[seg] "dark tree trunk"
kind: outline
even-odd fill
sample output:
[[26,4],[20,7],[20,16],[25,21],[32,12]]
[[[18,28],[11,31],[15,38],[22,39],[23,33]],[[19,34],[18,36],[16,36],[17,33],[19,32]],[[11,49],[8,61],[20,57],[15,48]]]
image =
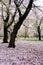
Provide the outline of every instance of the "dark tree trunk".
[[25,16],[25,14],[22,18],[21,16],[19,20],[14,26],[13,31],[11,34],[10,43],[9,41],[9,46],[8,47],[16,48],[15,47],[15,39],[18,31],[24,20]]
[[[9,7],[6,8],[6,12],[7,10],[6,14],[6,18],[4,20],[3,11],[3,5],[2,7],[2,18],[4,22],[4,34],[3,43],[8,43],[8,30],[7,32],[8,26],[7,25],[8,23],[10,14],[9,13]],[[9,6],[11,4],[11,0],[9,0]],[[9,26],[10,26],[10,25],[9,24]]]
[[41,35],[40,26],[38,26],[38,35],[40,41],[41,39]]
[[41,40],[41,35],[39,31],[39,40]]
[[15,39],[17,34],[13,32],[16,30],[14,30],[11,35],[10,42],[9,41],[9,46],[8,47],[16,48],[15,47]]
[[[21,23],[18,22],[15,26],[14,24],[14,28],[12,33],[11,34],[10,43],[9,41],[9,46],[7,47],[11,47],[15,48],[15,39],[18,31],[22,23],[20,22]],[[21,20],[20,19],[20,21],[21,21]]]
[[8,35],[7,26],[4,22],[4,34],[3,43],[8,43]]
[[15,39],[18,31],[23,22],[27,16],[30,11],[32,7],[33,0],[30,0],[30,3],[29,3],[25,12],[23,16],[20,16],[19,21],[14,25],[13,32],[11,34],[10,42],[9,43],[9,47],[14,47],[15,49]]
[[29,29],[25,28],[25,39],[28,35],[27,34],[28,30]]

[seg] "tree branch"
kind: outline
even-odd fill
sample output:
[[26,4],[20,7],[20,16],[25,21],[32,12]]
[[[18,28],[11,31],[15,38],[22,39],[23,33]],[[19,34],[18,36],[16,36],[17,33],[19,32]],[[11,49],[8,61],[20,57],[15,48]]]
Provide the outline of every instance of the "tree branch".
[[22,15],[20,10],[19,7],[15,1],[14,2],[15,4],[19,13],[20,18],[21,16]]
[[12,24],[14,21],[14,19],[16,15],[17,9],[16,9],[13,16],[12,15],[12,20],[11,21],[8,25],[7,28],[12,25]]
[[32,7],[35,7],[42,12],[43,12],[39,7],[40,6],[37,6],[33,3],[34,6]]

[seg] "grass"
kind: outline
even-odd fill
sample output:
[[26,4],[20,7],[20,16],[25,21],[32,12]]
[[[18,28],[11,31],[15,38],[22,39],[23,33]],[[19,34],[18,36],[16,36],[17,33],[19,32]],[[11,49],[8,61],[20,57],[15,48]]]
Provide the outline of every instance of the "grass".
[[0,35],[0,39],[4,38],[2,37],[4,36]]
[[[15,39],[20,40],[18,39],[22,40],[33,41],[39,41],[38,37],[25,37],[27,38],[22,37],[18,37]],[[42,36],[40,41],[43,41],[43,37]]]
[[[27,38],[23,37],[17,37],[16,40],[22,40],[33,41],[39,41],[38,37],[25,37]],[[3,37],[4,36],[0,35],[0,39],[3,39]],[[43,41],[43,37],[42,36],[40,41]]]
[[43,41],[43,38],[41,38],[41,40],[38,39],[38,36],[37,38],[35,37],[30,37],[32,38],[28,38],[25,40],[35,41]]

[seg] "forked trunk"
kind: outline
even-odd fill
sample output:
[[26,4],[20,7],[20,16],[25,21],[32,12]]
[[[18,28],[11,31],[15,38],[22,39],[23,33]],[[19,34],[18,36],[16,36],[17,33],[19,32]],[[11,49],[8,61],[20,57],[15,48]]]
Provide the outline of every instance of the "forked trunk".
[[[22,16],[20,10],[18,9],[20,17],[18,22],[14,25],[13,32],[11,34],[10,42],[9,43],[9,47],[14,47],[15,49],[15,39],[18,31],[23,22],[27,16],[30,11],[32,7],[33,0],[30,0],[29,4],[28,5],[24,14]],[[18,6],[17,5],[17,7],[18,7]]]
[[8,47],[16,48],[15,47],[15,40],[18,30],[17,26],[15,25],[12,33],[11,34],[9,45]]
[[[8,47],[16,48],[15,47],[15,39],[18,31],[22,23],[22,22],[19,23],[18,21],[14,26],[13,31],[11,34],[9,45]],[[21,19],[19,20],[21,21]]]

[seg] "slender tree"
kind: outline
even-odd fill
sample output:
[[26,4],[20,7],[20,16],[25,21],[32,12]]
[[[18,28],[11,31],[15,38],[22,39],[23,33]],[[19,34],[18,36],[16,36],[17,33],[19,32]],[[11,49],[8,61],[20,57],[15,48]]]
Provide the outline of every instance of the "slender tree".
[[[8,29],[12,24],[14,21],[14,19],[16,15],[17,9],[15,9],[15,11],[13,15],[12,16],[11,20],[9,21],[9,20],[10,18],[10,13],[9,9],[11,4],[11,0],[9,0],[9,6],[7,7],[6,3],[5,6],[7,10],[6,9],[7,13],[6,11],[7,14],[5,19],[4,20],[3,11],[3,4],[2,7],[2,18],[4,22],[4,34],[3,43],[7,43],[8,41]],[[7,23],[9,22],[10,22],[11,23]]]
[[[6,6],[7,11],[6,14],[7,14],[5,19],[4,20],[3,11],[3,4],[2,7],[2,18],[4,22],[4,32],[3,43],[8,43],[8,37],[7,26],[9,19],[10,16],[9,11],[9,7],[8,7]],[[10,7],[11,1],[11,0],[9,0],[9,5]]]
[[[40,15],[38,15],[36,10],[38,9],[33,8],[35,9],[31,11],[35,12],[34,13],[36,17],[36,26],[38,34],[38,37],[40,41],[41,39],[41,26],[43,18],[43,15],[40,19],[39,16]],[[39,11],[43,13],[41,9],[38,8],[39,9],[37,10],[41,10]],[[37,8],[39,6],[37,6],[33,5]]]
[[[9,19],[9,13],[8,12],[10,11],[7,9],[7,16],[5,20],[3,16],[3,12],[2,12],[2,18],[4,22],[4,38],[3,38],[3,43],[8,43],[8,32],[7,32],[7,24]],[[2,11],[3,11],[3,10]]]
[[41,40],[41,25],[43,18],[43,17],[42,17],[39,22],[39,24],[37,28],[37,29],[39,40]]

